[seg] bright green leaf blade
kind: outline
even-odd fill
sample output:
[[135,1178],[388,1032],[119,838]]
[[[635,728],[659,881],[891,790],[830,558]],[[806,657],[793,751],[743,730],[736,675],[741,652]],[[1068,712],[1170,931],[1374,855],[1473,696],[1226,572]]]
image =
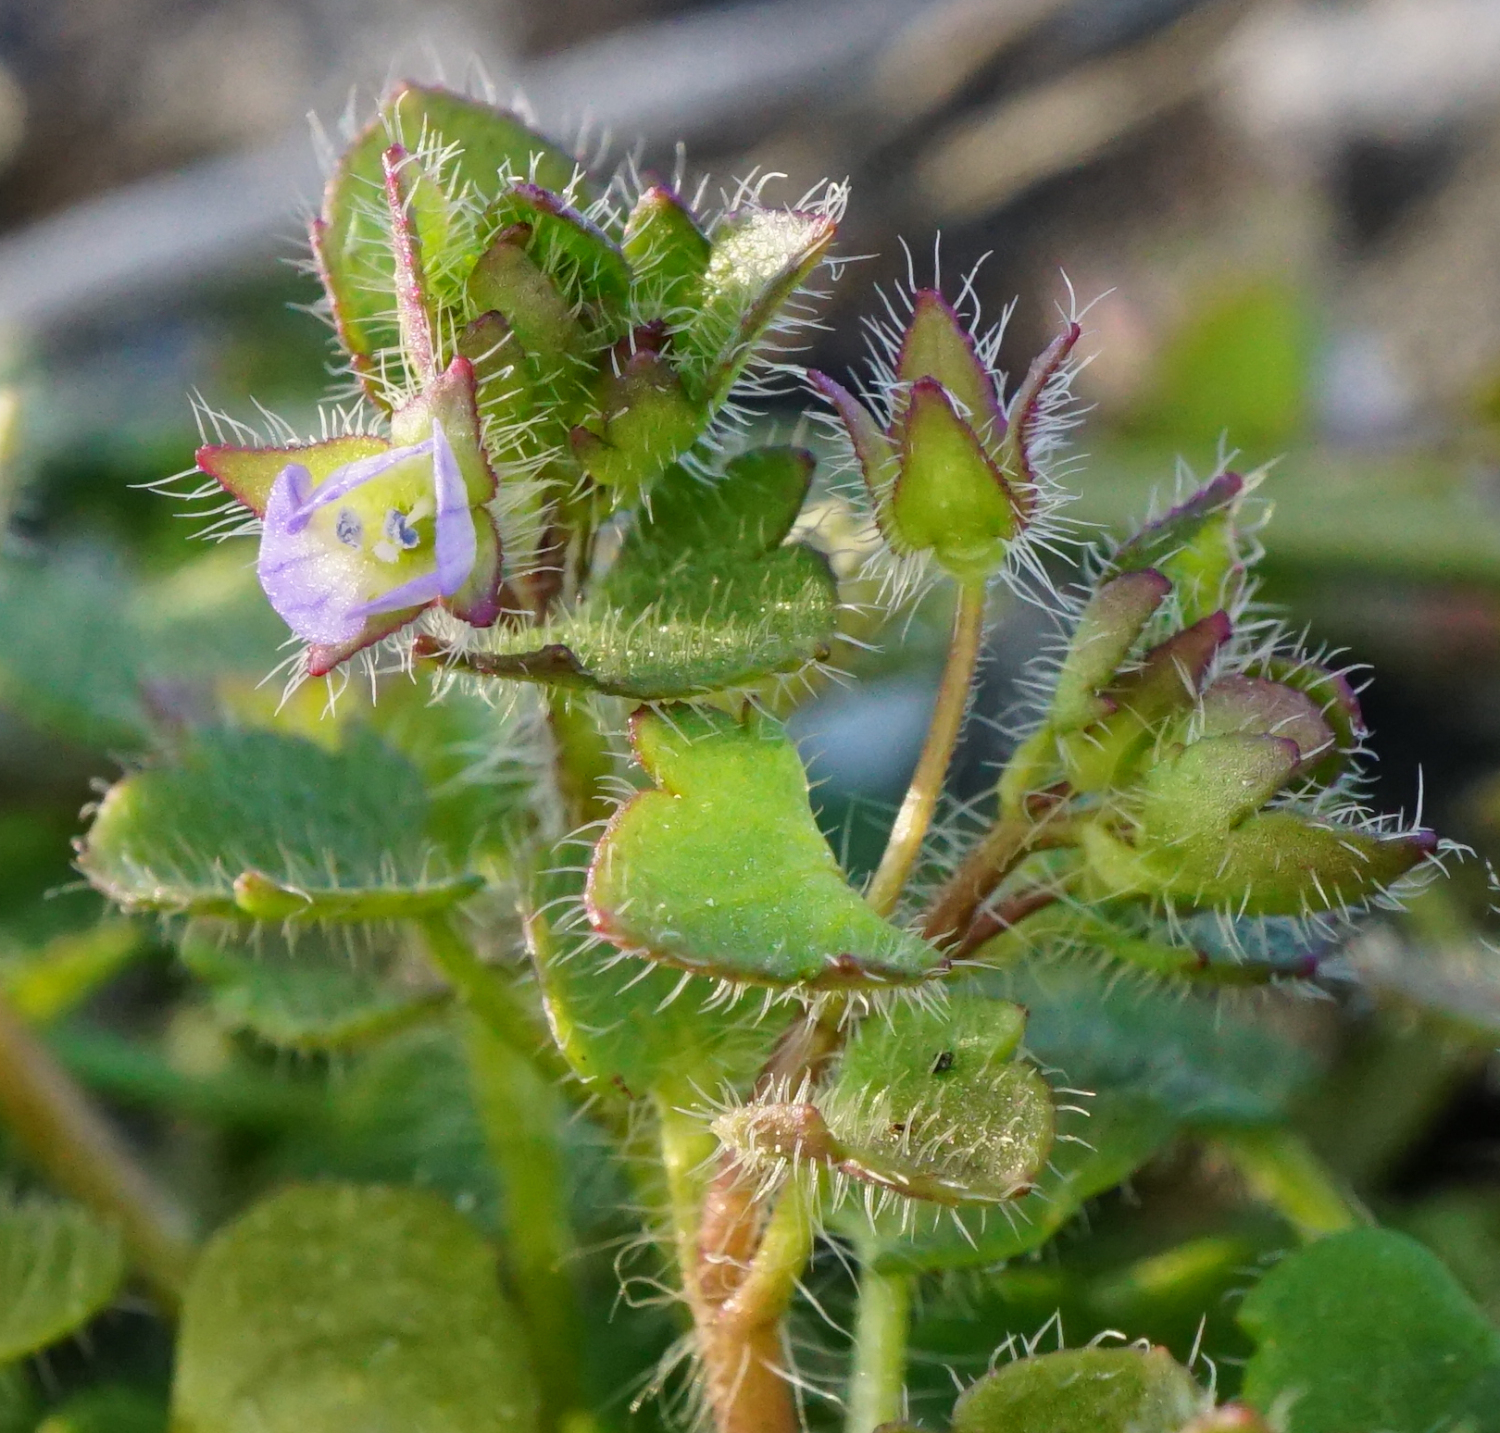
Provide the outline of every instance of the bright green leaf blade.
[[305,1052],[354,1048],[422,1018],[441,1004],[445,994],[419,982],[412,968],[401,966],[400,932],[377,930],[360,939],[328,927],[312,926],[290,934],[283,928],[253,930],[232,921],[195,920],[184,933],[179,948],[184,964],[210,986],[213,1012],[228,1029],[247,1031],[277,1047]]
[[676,333],[676,347],[686,387],[712,409],[721,405],[778,313],[829,249],[835,235],[835,222],[824,215],[800,211],[748,208],[726,215],[712,231],[709,261],[691,299],[692,316]]
[[1191,1376],[1163,1349],[1097,1347],[1067,1350],[1017,1360],[982,1379],[960,1397],[953,1414],[953,1433],[1107,1433],[1178,1433],[1193,1416],[1211,1405],[1208,1397]]
[[404,1433],[526,1433],[535,1426],[536,1400],[519,1320],[500,1295],[493,1252],[473,1228],[436,1195],[408,1189],[327,1185],[291,1189],[266,1200],[215,1236],[200,1256],[184,1301],[173,1395],[173,1429],[178,1433]]
[[618,244],[553,191],[531,183],[514,184],[497,198],[485,222],[495,231],[524,223],[532,232],[526,248],[531,258],[570,303],[592,303],[615,307],[623,306],[630,291],[630,270]]
[[76,1206],[30,1201],[0,1208],[0,1361],[7,1362],[28,1356],[75,1332],[113,1301],[125,1276],[123,1247],[117,1231],[98,1222],[91,1214]]
[[[575,170],[574,160],[505,111],[445,91],[404,84],[383,105],[380,115],[346,150],[326,190],[322,218],[315,230],[315,249],[342,342],[359,365],[399,341],[393,310],[394,269],[383,202],[382,152],[393,142],[400,141],[413,153],[430,152],[439,144],[455,146],[444,177],[453,181],[455,195],[467,190],[483,205],[509,180],[530,178],[551,188],[566,188]],[[439,248],[427,215],[416,215],[420,238],[427,249]],[[477,248],[465,265],[448,257],[447,266],[466,274],[478,254]]]
[[122,778],[104,797],[80,855],[79,865],[98,888],[125,907],[219,915],[247,913],[270,918],[363,919],[397,915],[452,903],[473,891],[477,878],[444,876],[425,831],[430,809],[416,768],[367,731],[353,731],[336,753],[299,738],[263,731],[219,729],[198,733],[172,758]]
[[459,660],[470,670],[498,677],[589,689],[645,700],[681,698],[748,684],[771,674],[799,669],[826,656],[835,631],[838,589],[826,559],[808,547],[782,543],[800,510],[811,478],[811,458],[795,448],[757,449],[731,460],[723,477],[711,484],[675,467],[654,486],[649,513],[642,513],[593,598],[583,607],[538,629],[498,629]]
[[1185,626],[1196,622],[1214,611],[1231,607],[1243,581],[1243,560],[1237,515],[1245,481],[1235,473],[1222,473],[1158,520],[1144,526],[1112,555],[1112,565],[1118,572],[1156,570],[1172,582]]
[[1104,1092],[1087,1101],[1088,1120],[1080,1121],[1061,1115],[1061,1133],[1073,1136],[1056,1140],[1033,1190],[1002,1211],[980,1208],[944,1210],[927,1220],[912,1219],[907,1211],[892,1209],[879,1214],[872,1223],[861,1209],[840,1215],[840,1226],[862,1245],[880,1273],[904,1273],[971,1268],[990,1268],[1043,1247],[1092,1199],[1121,1184],[1158,1152],[1177,1128],[1177,1121],[1157,1104],[1137,1096]]
[[632,719],[632,736],[640,761],[659,786],[635,797],[617,814],[595,851],[586,899],[594,928],[620,947],[696,973],[771,985],[804,983],[827,987],[914,983],[941,969],[942,957],[931,946],[880,919],[848,885],[812,816],[805,771],[795,747],[776,723],[749,712],[742,723],[722,714],[675,708],[666,712],[639,711]]
[[592,936],[583,907],[583,877],[577,870],[554,870],[540,880],[527,919],[527,939],[551,1031],[561,1052],[581,1079],[590,1086],[613,1087],[631,1098],[657,1090],[714,1089],[751,1078],[769,1055],[779,1029],[775,1021],[758,1022],[759,1003],[708,1004],[716,989],[714,982],[661,967],[643,975],[636,961],[609,965],[615,953]]
[[863,1021],[843,1054],[832,1088],[815,1098],[834,1136],[853,1160],[889,1181],[899,1180],[920,1197],[953,1204],[1013,1200],[1030,1189],[1052,1147],[1054,1115],[1048,1087],[1028,1064],[1014,1059],[1026,1019],[1019,1006],[966,992],[934,1010],[907,1002],[886,1017]]
[[1258,1346],[1245,1371],[1244,1398],[1263,1411],[1285,1406],[1288,1433],[1346,1433],[1352,1429],[1379,1429],[1389,1433],[1426,1433],[1430,1429],[1462,1426],[1479,1433],[1500,1429],[1500,1336],[1438,1259],[1407,1236],[1386,1230],[1360,1229],[1322,1239],[1286,1257],[1246,1296],[1239,1318]]
[[1145,625],[1170,590],[1170,582],[1160,574],[1150,569],[1125,573],[1100,586],[1080,615],[1058,674],[1048,715],[1050,725],[1057,731],[1072,731],[1108,715],[1111,707],[1098,693],[1111,684]]

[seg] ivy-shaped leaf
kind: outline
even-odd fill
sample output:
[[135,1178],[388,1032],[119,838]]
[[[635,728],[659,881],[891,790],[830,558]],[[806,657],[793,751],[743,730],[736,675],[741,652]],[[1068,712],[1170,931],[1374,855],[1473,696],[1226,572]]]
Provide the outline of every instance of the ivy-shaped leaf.
[[[812,476],[812,458],[795,448],[758,449],[731,460],[722,479],[709,483],[678,467],[661,479],[609,572],[583,607],[540,628],[497,629],[465,653],[443,653],[464,668],[485,675],[595,690],[644,700],[677,699],[750,683],[767,675],[800,668],[827,655],[834,633],[838,590],[825,558],[804,545],[784,543],[801,508]],[[434,656],[442,650],[429,641],[420,650]]]
[[1049,1088],[1031,1065],[1015,1057],[1026,1018],[1018,1006],[969,993],[950,1005],[928,1008],[911,1003],[861,1024],[846,1049],[830,1087],[807,1096],[800,1090],[777,1091],[783,1102],[770,1098],[731,1110],[715,1122],[715,1132],[751,1168],[808,1161],[828,1166],[838,1177],[906,1198],[950,1205],[1013,1201],[1031,1189],[1052,1144],[1054,1116]]
[[120,1234],[78,1207],[37,1200],[0,1207],[0,1363],[27,1357],[75,1332],[114,1300],[126,1272]]
[[200,919],[190,924],[178,946],[185,965],[209,985],[214,1013],[228,1029],[248,1031],[271,1045],[304,1052],[353,1048],[422,1018],[442,1004],[446,994],[392,968],[400,961],[400,933],[379,930],[358,941],[341,931],[317,925],[290,933],[281,927],[247,930],[243,923]]
[[422,781],[414,767],[367,731],[353,731],[337,751],[273,732],[219,728],[195,734],[174,757],[130,774],[109,790],[80,849],[79,865],[94,885],[125,908],[276,920],[299,919],[368,920],[418,915],[452,905],[478,888],[479,877],[443,873],[426,829],[430,811]]
[[1500,1335],[1438,1259],[1408,1236],[1387,1230],[1360,1229],[1322,1239],[1284,1258],[1245,1298],[1239,1319],[1259,1347],[1246,1368],[1243,1397],[1261,1411],[1283,1410],[1288,1433],[1345,1433],[1352,1429],[1378,1429],[1392,1433],[1424,1433],[1435,1428],[1461,1427],[1482,1433],[1500,1430]]
[[200,1256],[184,1300],[172,1405],[173,1429],[181,1433],[346,1433],[352,1429],[422,1429],[426,1433],[527,1433],[536,1426],[536,1396],[525,1354],[525,1331],[498,1289],[493,1252],[475,1230],[440,1198],[411,1189],[326,1185],[290,1189],[262,1202],[214,1237]]
[[953,1433],[1143,1433],[1179,1433],[1192,1417],[1210,1407],[1211,1399],[1165,1349],[1091,1347],[1026,1357],[1001,1367],[968,1389],[958,1400],[953,1413]]
[[944,960],[933,947],[881,919],[849,886],[812,815],[805,772],[796,748],[776,722],[750,711],[743,719],[677,707],[664,712],[638,710],[630,724],[638,760],[658,786],[633,798],[617,813],[595,850],[586,894],[592,926],[616,946],[698,974],[767,985],[806,984],[821,988],[914,984],[941,970]]

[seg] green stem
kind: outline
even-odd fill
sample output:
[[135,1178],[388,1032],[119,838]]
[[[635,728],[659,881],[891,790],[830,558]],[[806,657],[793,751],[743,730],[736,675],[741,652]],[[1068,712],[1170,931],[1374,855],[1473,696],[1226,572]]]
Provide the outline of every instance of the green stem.
[[777,1325],[789,1307],[798,1281],[812,1253],[815,1234],[812,1200],[803,1180],[794,1176],[783,1186],[770,1215],[749,1268],[739,1285],[723,1306],[720,1315],[722,1320],[740,1322],[748,1327]]
[[867,893],[868,902],[880,915],[888,915],[895,907],[918,856],[935,810],[960,730],[982,643],[987,590],[983,583],[966,583],[959,587],[953,630],[929,728],[913,777],[893,827],[881,861]]
[[496,1037],[515,1050],[524,1053],[548,1075],[562,1079],[567,1072],[554,1045],[546,1039],[537,1021],[518,998],[512,984],[500,971],[483,962],[457,928],[451,914],[444,912],[423,917],[418,923],[429,958],[454,987],[465,1004]]
[[0,997],[0,1113],[28,1160],[61,1190],[119,1225],[130,1258],[165,1306],[177,1309],[195,1252],[188,1217],[167,1192],[158,1185],[112,1127],[4,999]]
[[577,1245],[567,1211],[567,1173],[559,1135],[566,1115],[557,1088],[538,1071],[533,1060],[498,1036],[487,1023],[471,1018],[467,1038],[470,1074],[489,1152],[501,1176],[505,1246],[516,1294],[525,1318],[542,1397],[542,1427],[556,1430],[566,1424],[568,1414],[587,1407],[580,1381],[581,1318],[571,1270],[575,1265]]
[[690,1300],[695,1296],[697,1279],[697,1239],[706,1184],[705,1171],[717,1149],[717,1141],[702,1121],[682,1112],[669,1091],[659,1090],[653,1093],[658,1117],[662,1164],[666,1182],[673,1237],[681,1278]]
[[870,1433],[877,1425],[901,1419],[905,1414],[904,1393],[912,1286],[911,1275],[878,1273],[868,1252],[862,1261],[845,1433]]
[[1277,1210],[1304,1242],[1371,1223],[1371,1217],[1350,1192],[1344,1190],[1302,1137],[1286,1127],[1269,1126],[1217,1132],[1217,1143],[1227,1153],[1255,1197]]

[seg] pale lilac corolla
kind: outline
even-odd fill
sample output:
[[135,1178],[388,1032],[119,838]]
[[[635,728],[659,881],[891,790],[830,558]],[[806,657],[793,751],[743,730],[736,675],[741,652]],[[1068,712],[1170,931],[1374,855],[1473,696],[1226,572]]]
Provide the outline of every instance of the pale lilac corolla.
[[477,555],[476,526],[457,459],[439,422],[433,421],[429,440],[355,460],[333,471],[316,488],[306,466],[289,462],[276,478],[266,504],[257,573],[271,605],[297,635],[314,646],[341,647],[360,639],[372,622],[394,613],[413,611],[457,594],[473,572]]

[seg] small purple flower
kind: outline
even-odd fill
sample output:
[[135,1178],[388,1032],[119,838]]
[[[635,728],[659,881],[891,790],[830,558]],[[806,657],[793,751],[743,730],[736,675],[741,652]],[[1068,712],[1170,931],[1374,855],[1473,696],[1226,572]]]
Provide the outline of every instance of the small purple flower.
[[263,521],[257,575],[274,609],[309,646],[307,671],[320,676],[356,652],[407,624],[429,605],[440,604],[471,625],[488,626],[499,616],[500,554],[498,531],[487,505],[497,487],[480,439],[472,367],[461,356],[391,421],[398,443],[371,435],[351,435],[284,449],[208,446],[199,450],[198,464]]
[[345,464],[315,486],[306,465],[289,462],[277,477],[268,499],[257,572],[272,606],[297,635],[315,646],[342,647],[360,637],[371,619],[414,611],[457,594],[468,580],[477,560],[476,526],[457,461],[440,423],[434,421],[429,440]]

